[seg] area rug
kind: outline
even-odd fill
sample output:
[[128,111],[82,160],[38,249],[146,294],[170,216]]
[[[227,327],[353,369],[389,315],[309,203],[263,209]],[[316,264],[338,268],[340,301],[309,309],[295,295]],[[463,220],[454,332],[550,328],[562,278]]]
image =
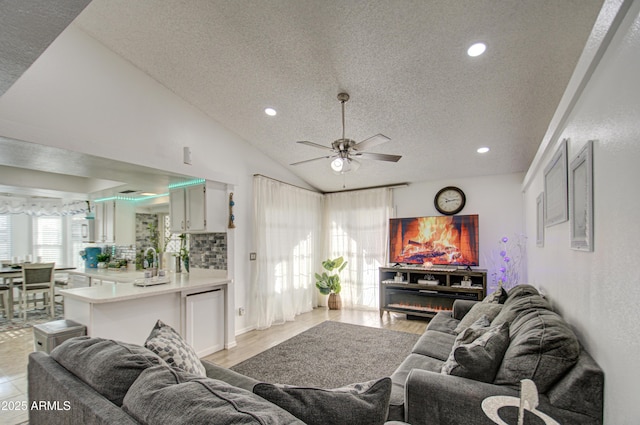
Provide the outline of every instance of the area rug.
[[263,382],[278,383],[300,386],[310,386],[324,388],[334,388],[391,375],[409,353],[419,336],[415,334],[330,321],[326,321],[310,329],[231,368],[235,371]]
[[27,321],[23,320],[22,315],[16,310],[12,321],[10,321],[4,317],[0,317],[0,332],[11,331],[32,327],[34,325],[49,322],[49,321],[62,319],[64,314],[62,306],[57,305],[55,309],[55,318],[52,318],[45,309],[39,310],[31,310],[27,312]]

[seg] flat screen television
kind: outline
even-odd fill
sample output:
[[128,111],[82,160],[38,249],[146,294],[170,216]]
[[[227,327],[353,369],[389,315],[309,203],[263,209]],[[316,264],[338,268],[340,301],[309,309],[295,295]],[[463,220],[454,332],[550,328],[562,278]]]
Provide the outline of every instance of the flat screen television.
[[389,263],[440,265],[479,266],[479,226],[478,215],[456,215],[454,216],[436,216],[390,219],[390,230]]

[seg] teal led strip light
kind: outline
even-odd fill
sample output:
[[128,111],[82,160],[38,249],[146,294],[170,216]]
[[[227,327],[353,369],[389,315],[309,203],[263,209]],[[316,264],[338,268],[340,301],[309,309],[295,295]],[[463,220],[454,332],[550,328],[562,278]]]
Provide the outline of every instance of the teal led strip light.
[[168,191],[167,193],[145,196],[136,197],[120,196],[121,195],[111,197],[101,198],[94,200],[95,203],[101,202],[105,202],[115,200],[131,201],[134,202],[146,200],[169,195]]
[[[148,196],[135,197],[125,196],[120,195],[109,197],[96,199],[92,202],[105,202],[115,200],[131,201],[135,202],[139,201],[146,200],[158,197],[168,196],[170,193],[165,193],[161,194]],[[167,189],[173,189],[196,185],[203,184],[207,181],[204,179],[196,179],[183,182],[170,184]]]
[[202,184],[206,182],[206,180],[204,179],[196,179],[188,181],[179,183],[174,183],[169,185],[167,188],[172,189],[189,186]]

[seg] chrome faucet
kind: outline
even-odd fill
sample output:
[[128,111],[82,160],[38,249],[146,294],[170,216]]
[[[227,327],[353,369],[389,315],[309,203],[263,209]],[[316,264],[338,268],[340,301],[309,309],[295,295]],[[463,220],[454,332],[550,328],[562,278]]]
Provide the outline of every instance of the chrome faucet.
[[145,250],[143,258],[144,260],[144,264],[147,265],[148,261],[146,260],[147,256],[147,252],[148,253],[150,249],[153,253],[153,262],[150,266],[152,272],[152,276],[154,276],[157,274],[158,260],[158,255],[156,250],[152,247],[149,247]]

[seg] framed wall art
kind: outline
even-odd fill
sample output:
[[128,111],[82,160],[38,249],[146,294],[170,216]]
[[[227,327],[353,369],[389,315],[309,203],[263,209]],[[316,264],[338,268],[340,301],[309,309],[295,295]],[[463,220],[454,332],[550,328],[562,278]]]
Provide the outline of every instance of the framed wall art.
[[544,173],[544,223],[546,227],[552,226],[568,220],[568,188],[567,165],[567,139],[564,139],[550,161],[545,168]]
[[593,141],[588,141],[571,162],[570,167],[570,208],[571,248],[576,250],[585,251],[593,251],[594,226],[593,217]]
[[536,244],[539,248],[544,246],[544,194],[542,191],[538,196],[536,200]]

